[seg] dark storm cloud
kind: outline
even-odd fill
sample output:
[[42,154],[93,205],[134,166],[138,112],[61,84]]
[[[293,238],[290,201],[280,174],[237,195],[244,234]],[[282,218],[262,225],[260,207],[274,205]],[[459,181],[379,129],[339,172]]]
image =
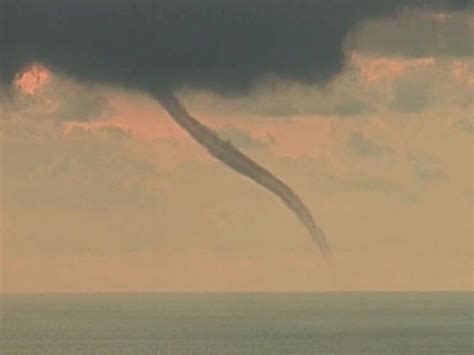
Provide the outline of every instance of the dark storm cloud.
[[214,157],[233,170],[267,189],[280,198],[306,228],[323,253],[329,253],[327,241],[304,202],[286,183],[242,153],[192,116],[173,93],[174,89],[185,87],[201,88],[227,93],[246,93],[258,80],[272,76],[309,83],[327,81],[343,67],[344,61],[343,43],[346,36],[356,25],[369,18],[393,13],[405,2],[376,0],[304,1],[289,0],[261,1],[157,1],[37,0],[1,0],[0,41],[0,77],[9,82],[20,69],[31,62],[38,62],[80,79],[141,89],[152,95],[181,127]]
[[[160,88],[173,89],[185,86],[209,89],[222,92],[243,93],[264,76],[274,76],[306,82],[323,82],[340,70],[344,62],[342,43],[346,35],[359,23],[369,18],[392,13],[400,8],[405,1],[291,1],[287,0],[265,1],[187,1],[117,0],[113,1],[71,0],[0,0],[0,51],[1,57],[0,75],[8,82],[24,66],[33,61],[42,63],[80,79],[97,81],[149,90]],[[442,1],[431,2],[429,6],[465,6],[468,2]]]

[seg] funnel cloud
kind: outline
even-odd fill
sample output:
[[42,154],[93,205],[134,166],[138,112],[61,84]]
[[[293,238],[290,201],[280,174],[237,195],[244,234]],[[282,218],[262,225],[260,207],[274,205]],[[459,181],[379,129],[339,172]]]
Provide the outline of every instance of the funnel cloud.
[[180,1],[124,0],[108,1],[86,0],[81,1],[65,0],[0,0],[0,83],[8,84],[23,67],[33,63],[41,63],[51,70],[63,73],[79,80],[130,88],[146,92],[156,98],[178,124],[184,129],[213,156],[234,170],[274,193],[294,212],[325,254],[329,249],[322,231],[317,227],[309,210],[295,193],[285,183],[257,164],[191,116],[173,93],[181,88],[204,89],[227,95],[247,95],[260,80],[274,77],[306,83],[325,83],[341,70],[344,64],[344,40],[362,22],[374,17],[391,16],[405,6],[421,6],[433,8],[460,8],[472,5],[470,1],[380,1],[376,0],[340,1],[315,0],[311,1],[278,0],[272,1]]
[[215,158],[219,160],[235,171],[269,190],[281,199],[287,206],[291,210],[295,213],[297,217],[309,232],[312,238],[318,245],[323,254],[327,254],[329,250],[327,242],[323,233],[316,224],[311,213],[298,196],[290,187],[267,170],[256,163],[242,153],[229,142],[224,141],[214,132],[202,124],[188,113],[176,96],[171,93],[160,93],[155,96],[172,118]]

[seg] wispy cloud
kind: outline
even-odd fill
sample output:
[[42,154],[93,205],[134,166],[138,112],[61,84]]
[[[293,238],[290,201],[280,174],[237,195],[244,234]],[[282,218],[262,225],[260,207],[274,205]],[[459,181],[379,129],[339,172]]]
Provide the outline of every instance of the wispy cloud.
[[353,152],[362,156],[370,157],[374,157],[393,153],[393,149],[387,146],[381,145],[376,143],[365,137],[361,134],[357,132],[353,132],[348,139],[348,143]]

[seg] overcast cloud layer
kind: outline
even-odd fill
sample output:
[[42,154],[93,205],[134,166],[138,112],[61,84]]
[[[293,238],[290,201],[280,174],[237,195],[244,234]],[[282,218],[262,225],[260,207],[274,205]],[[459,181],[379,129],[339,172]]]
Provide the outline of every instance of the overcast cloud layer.
[[153,91],[159,89],[167,90],[182,87],[194,87],[222,92],[245,93],[260,80],[268,76],[307,82],[325,82],[342,69],[344,62],[343,43],[348,33],[365,20],[386,15],[393,15],[406,4],[417,5],[430,9],[447,8],[467,8],[470,1],[432,1],[428,2],[363,0],[359,1],[292,1],[288,0],[266,1],[125,1],[75,1],[53,0],[40,1],[24,0],[3,0],[0,5],[2,14],[0,26],[3,32],[0,47],[2,58],[0,77],[9,82],[20,69],[32,61],[39,62],[82,80],[90,80]]

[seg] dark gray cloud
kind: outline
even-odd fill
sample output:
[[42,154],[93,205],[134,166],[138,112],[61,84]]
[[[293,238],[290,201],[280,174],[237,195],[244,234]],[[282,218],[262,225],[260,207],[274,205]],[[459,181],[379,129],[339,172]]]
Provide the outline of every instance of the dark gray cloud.
[[332,108],[332,110],[329,110],[328,113],[333,113],[337,115],[345,117],[346,116],[351,116],[358,115],[369,112],[371,109],[369,105],[361,100],[355,99],[349,99],[342,102]]
[[57,118],[63,121],[87,121],[95,119],[103,114],[107,109],[108,105],[106,99],[102,96],[94,92],[82,93],[82,95],[77,95],[77,93],[66,91],[61,96],[60,104],[55,113]]
[[433,83],[424,79],[409,77],[401,79],[394,83],[393,98],[390,107],[395,110],[404,113],[419,112],[430,106],[434,98],[433,99],[432,87]]
[[[149,90],[185,87],[204,88],[222,92],[244,93],[260,79],[273,76],[304,82],[324,82],[341,69],[344,62],[343,40],[354,27],[366,19],[393,13],[409,1],[293,1],[287,0],[265,1],[182,1],[122,0],[110,1],[84,0],[80,1],[64,0],[1,0],[0,23],[1,34],[0,51],[2,58],[0,76],[8,82],[24,66],[35,60],[77,78]],[[470,5],[470,1],[430,1],[429,7],[449,6],[457,7]]]
[[351,149],[356,153],[363,156],[371,157],[380,156],[380,155],[393,153],[393,149],[387,146],[380,145],[361,135],[360,133],[355,132],[350,135],[348,139],[348,143]]

